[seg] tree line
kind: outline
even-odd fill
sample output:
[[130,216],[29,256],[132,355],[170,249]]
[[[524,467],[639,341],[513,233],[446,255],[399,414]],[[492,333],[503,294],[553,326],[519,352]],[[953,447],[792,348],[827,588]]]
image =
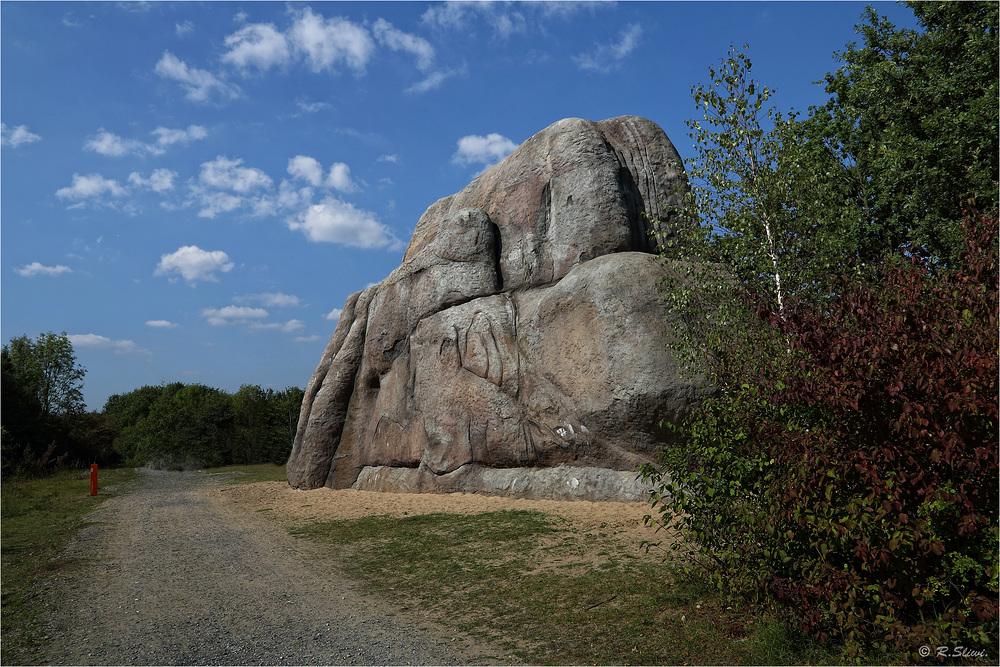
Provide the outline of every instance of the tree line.
[[175,469],[269,462],[283,464],[290,454],[304,391],[293,386],[280,391],[245,384],[235,394],[198,384],[174,383],[143,387],[109,397],[102,411],[86,411],[81,394],[86,371],[77,361],[67,334],[49,332],[32,339],[25,335],[15,338],[2,348],[2,404],[0,408],[3,477],[43,474],[59,466],[113,465],[152,466]]
[[804,115],[769,107],[773,92],[753,78],[749,51],[735,48],[691,93],[703,117],[688,123],[696,151],[687,165],[691,186],[677,231],[661,245],[675,273],[663,289],[672,311],[688,325],[668,343],[692,372],[703,373],[712,389],[678,431],[682,437],[642,472],[654,487],[652,523],[679,531],[683,569],[715,585],[735,602],[771,605],[797,630],[841,649],[852,661],[923,660],[918,647],[967,647],[988,661],[997,657],[998,565],[998,296],[998,6],[992,2],[910,3],[921,30],[899,30],[868,7],[857,30],[863,41],[838,54],[842,67],[824,78],[830,101]]

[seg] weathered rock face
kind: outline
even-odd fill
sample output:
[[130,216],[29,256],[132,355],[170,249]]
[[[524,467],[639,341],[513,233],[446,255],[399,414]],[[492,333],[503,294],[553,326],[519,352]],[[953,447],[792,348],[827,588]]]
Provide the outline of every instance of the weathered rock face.
[[667,219],[687,186],[678,154],[660,127],[636,116],[596,122],[565,119],[538,133],[456,195],[437,201],[419,220],[400,267],[378,285],[349,297],[335,332],[307,388],[288,471],[291,486],[423,491],[500,493],[515,496],[631,500],[643,495],[634,473],[666,437],[658,424],[681,417],[698,395],[699,383],[681,378],[663,340],[668,318],[656,288],[668,270],[655,256],[648,214]]

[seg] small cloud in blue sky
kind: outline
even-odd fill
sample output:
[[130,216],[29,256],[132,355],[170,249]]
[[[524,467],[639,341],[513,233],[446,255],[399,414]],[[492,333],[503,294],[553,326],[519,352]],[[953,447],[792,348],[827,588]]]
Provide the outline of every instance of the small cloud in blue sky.
[[258,308],[243,306],[230,305],[222,308],[206,308],[201,311],[201,315],[206,318],[207,322],[213,326],[221,326],[235,324],[246,324],[258,321],[269,316],[268,311],[262,308]]
[[99,174],[80,175],[74,172],[71,185],[57,190],[55,194],[58,198],[78,202],[69,208],[81,207],[87,201],[97,204],[111,204],[108,200],[101,199],[106,195],[115,198],[124,197],[128,191],[113,179],[108,179]]
[[517,144],[505,137],[497,133],[491,133],[485,136],[470,135],[460,138],[457,143],[457,149],[452,158],[453,163],[465,166],[478,164],[486,168],[498,163],[517,148]]
[[325,198],[321,203],[312,205],[293,218],[289,218],[286,223],[290,229],[303,232],[310,241],[336,243],[367,249],[382,248],[395,249],[400,247],[401,243],[389,229],[377,220],[373,213],[359,209],[353,205],[335,197],[330,196]]
[[174,181],[177,177],[177,173],[167,169],[155,169],[147,179],[137,172],[132,172],[128,178],[129,183],[137,187],[148,189],[158,193],[163,193],[174,189]]
[[265,307],[294,307],[299,305],[300,299],[296,296],[278,292],[276,293],[264,293],[243,295],[234,299],[237,303],[256,303]]
[[153,328],[159,328],[170,329],[175,328],[179,325],[168,320],[164,320],[149,320],[145,322],[145,326]]
[[66,336],[75,348],[87,348],[111,350],[117,354],[139,354],[141,355],[150,354],[150,351],[139,346],[134,341],[125,339],[115,340],[102,335],[94,334],[71,334]]
[[180,247],[176,252],[163,254],[153,275],[170,277],[173,274],[178,274],[191,284],[200,281],[217,282],[216,272],[225,273],[231,271],[234,267],[227,254],[222,250],[206,251],[194,245]]
[[577,55],[572,59],[581,70],[602,73],[607,73],[618,68],[625,60],[638,46],[643,30],[640,24],[632,24],[620,33],[612,43],[595,45],[594,49],[588,53]]
[[16,273],[24,277],[32,277],[40,275],[50,276],[54,276],[66,273],[72,273],[72,268],[63,265],[47,266],[36,261],[21,267],[14,269]]
[[155,73],[166,79],[176,81],[185,91],[187,99],[201,103],[210,103],[216,101],[225,102],[239,97],[241,91],[237,86],[227,83],[208,71],[189,66],[170,52],[166,50],[154,68]]
[[302,100],[296,102],[299,109],[304,113],[316,113],[331,108],[330,103],[320,102],[309,102]]
[[16,148],[21,145],[42,141],[39,135],[30,132],[27,125],[21,125],[10,128],[5,123],[0,123],[0,144],[5,147]]
[[324,179],[324,170],[320,162],[314,158],[302,155],[298,155],[290,159],[288,163],[287,171],[292,177],[304,180],[315,187],[325,186],[346,193],[356,192],[361,188],[351,179],[349,166],[340,162],[334,163]]

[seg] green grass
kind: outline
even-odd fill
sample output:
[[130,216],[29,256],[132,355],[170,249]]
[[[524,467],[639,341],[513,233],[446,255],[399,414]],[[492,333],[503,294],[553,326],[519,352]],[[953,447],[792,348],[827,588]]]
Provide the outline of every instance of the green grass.
[[41,640],[42,612],[38,595],[44,580],[54,572],[77,566],[76,562],[61,557],[63,546],[86,522],[86,516],[110,497],[120,494],[135,477],[135,470],[128,468],[99,470],[99,495],[90,496],[90,470],[62,470],[46,478],[6,480],[0,488],[0,569],[0,599],[3,641],[0,650],[3,664],[22,664],[38,659],[37,650]]
[[382,516],[308,524],[292,530],[294,535],[327,543],[340,570],[364,582],[371,592],[396,600],[401,610],[425,613],[451,627],[494,642],[520,660],[535,664],[774,664],[836,662],[836,657],[824,654],[808,643],[793,637],[770,615],[727,607],[719,595],[673,576],[660,559],[619,543],[607,535],[580,534],[564,519],[529,511],[502,511],[469,516],[438,514],[397,517]]
[[266,463],[264,464],[228,466],[204,469],[207,474],[220,476],[227,484],[245,484],[269,481],[286,481],[286,466]]

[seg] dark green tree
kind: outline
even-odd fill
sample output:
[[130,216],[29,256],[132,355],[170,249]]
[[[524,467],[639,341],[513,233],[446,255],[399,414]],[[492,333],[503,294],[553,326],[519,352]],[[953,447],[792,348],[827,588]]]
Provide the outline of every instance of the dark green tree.
[[960,225],[963,203],[974,196],[979,210],[989,210],[997,203],[999,112],[998,2],[910,2],[923,30],[898,29],[869,6],[857,31],[865,38],[862,46],[850,45],[838,56],[844,66],[824,78],[831,99],[795,127],[799,141],[810,144],[817,154],[826,153],[827,167],[811,188],[825,199],[844,197],[838,215],[848,214],[849,227],[855,231],[860,259],[872,261],[909,243],[945,265],[955,262],[962,248]]
[[245,385],[235,394],[197,384],[172,383],[167,385],[142,387],[131,392],[110,397],[103,412],[120,432],[113,445],[133,465],[151,465],[166,467],[210,466],[270,462],[283,464],[290,454],[303,394],[301,389],[291,387],[279,392],[254,385]]
[[76,437],[81,433],[77,428],[77,423],[85,413],[81,390],[85,370],[76,362],[71,343],[65,333],[55,334],[49,332],[34,339],[24,336],[15,338],[2,348],[2,405],[0,411],[2,422],[2,456],[4,477],[16,474],[41,474],[57,466],[68,463],[80,463],[91,458],[90,444]]
[[12,379],[36,397],[45,416],[58,415],[68,415],[82,412],[85,408],[82,397],[83,380],[86,370],[77,362],[71,342],[65,332],[58,334],[47,332],[32,340],[26,336],[15,337],[5,348],[10,358]]

